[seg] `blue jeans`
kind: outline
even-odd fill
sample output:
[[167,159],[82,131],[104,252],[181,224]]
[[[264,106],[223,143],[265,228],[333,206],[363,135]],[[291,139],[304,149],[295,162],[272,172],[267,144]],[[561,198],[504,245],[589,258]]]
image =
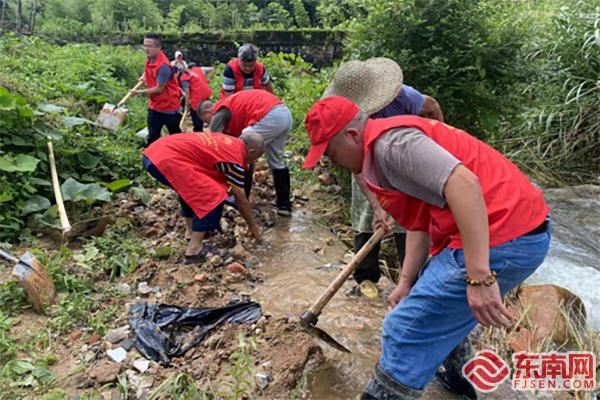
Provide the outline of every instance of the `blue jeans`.
[[[179,199],[181,207],[181,215],[186,218],[192,218],[192,231],[197,232],[202,232],[216,230],[220,229],[220,221],[224,205],[224,201],[202,218],[197,218],[192,209],[179,195]],[[144,154],[142,158],[144,168],[157,180],[168,187],[172,187],[166,178],[150,160]]]
[[[382,355],[379,362],[382,369],[401,384],[416,389],[423,389],[434,376],[436,371],[449,354],[469,333],[477,324],[469,307],[466,294],[467,287],[464,277],[466,270],[463,250],[446,248],[439,254],[431,258],[420,274],[409,295],[400,302],[384,319],[382,333]],[[550,220],[547,229],[544,233],[523,236],[490,249],[490,268],[497,273],[497,279],[502,296],[529,277],[543,261],[549,249],[551,234]]]

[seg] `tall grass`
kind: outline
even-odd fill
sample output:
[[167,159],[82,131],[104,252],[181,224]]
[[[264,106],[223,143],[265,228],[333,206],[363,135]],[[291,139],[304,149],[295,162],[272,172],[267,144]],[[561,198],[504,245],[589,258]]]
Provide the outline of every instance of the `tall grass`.
[[507,118],[499,135],[492,139],[492,143],[542,182],[548,184],[559,184],[564,181],[578,183],[600,180],[600,8],[595,8],[592,3],[580,1],[560,8],[552,18],[548,26],[540,26],[545,32],[537,32],[538,36],[531,44],[523,59],[530,75],[529,81],[521,86],[522,112],[514,118]]

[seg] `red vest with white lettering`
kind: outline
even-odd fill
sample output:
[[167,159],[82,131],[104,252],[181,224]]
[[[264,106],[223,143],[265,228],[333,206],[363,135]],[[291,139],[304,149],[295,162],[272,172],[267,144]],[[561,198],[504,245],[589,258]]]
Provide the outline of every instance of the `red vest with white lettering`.
[[453,216],[447,205],[443,208],[436,207],[401,192],[386,190],[372,183],[371,177],[373,173],[371,158],[373,144],[377,138],[385,134],[391,129],[402,127],[410,127],[418,129],[450,153],[478,177],[488,214],[490,247],[496,246],[516,238],[534,229],[544,221],[549,211],[542,194],[515,165],[495,149],[465,132],[437,121],[414,116],[400,116],[390,118],[369,120],[364,133],[364,148],[363,175],[370,190],[374,192],[382,206],[397,222],[408,230],[428,232],[432,242],[430,252],[433,256],[446,248],[463,248],[463,244]]
[[193,111],[197,111],[198,105],[209,98],[212,94],[212,90],[210,88],[204,73],[200,67],[193,67],[182,73],[180,79],[181,83],[187,81],[189,82],[190,98],[190,103]]
[[283,103],[278,97],[265,90],[251,89],[253,90],[245,90],[234,94],[216,103],[213,107],[213,112],[216,113],[222,108],[226,108],[231,112],[232,116],[224,130],[225,133],[236,136],[241,135],[243,129],[256,123],[261,119],[275,106]]
[[[180,108],[181,90],[177,82],[175,75],[167,82],[167,84],[163,92],[159,94],[150,95],[149,100],[149,108],[158,111],[175,111]],[[165,64],[172,70],[171,64],[162,51],[161,51],[155,59],[153,63],[150,64],[148,58],[146,59],[145,70],[144,74],[147,88],[152,88],[157,86],[157,77],[160,67]]]
[[[238,58],[227,62],[227,66],[231,67],[234,75],[235,80],[235,84],[234,93],[240,92],[244,90],[245,76],[240,67],[240,62]],[[252,74],[253,84],[253,89],[263,89],[262,81],[262,77],[264,73],[264,67],[261,62],[257,61],[254,69]],[[221,88],[220,96],[221,100],[225,98],[225,93],[223,88]]]
[[198,218],[202,218],[226,199],[228,187],[226,176],[215,168],[216,164],[221,162],[236,163],[247,169],[245,158],[246,152],[244,144],[240,139],[219,133],[193,132],[195,133],[184,133],[162,137],[147,147],[144,153],[168,181],[172,187],[192,209]]

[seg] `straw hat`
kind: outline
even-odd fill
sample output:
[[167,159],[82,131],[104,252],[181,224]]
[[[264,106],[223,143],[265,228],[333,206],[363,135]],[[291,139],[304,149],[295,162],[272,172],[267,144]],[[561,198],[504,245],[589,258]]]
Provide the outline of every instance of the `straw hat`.
[[403,80],[403,74],[399,65],[391,59],[383,57],[379,57],[363,61],[350,61],[342,65],[336,73],[332,81],[323,94],[322,98],[334,96],[342,96],[354,102],[363,111],[370,115],[382,109],[399,95]]

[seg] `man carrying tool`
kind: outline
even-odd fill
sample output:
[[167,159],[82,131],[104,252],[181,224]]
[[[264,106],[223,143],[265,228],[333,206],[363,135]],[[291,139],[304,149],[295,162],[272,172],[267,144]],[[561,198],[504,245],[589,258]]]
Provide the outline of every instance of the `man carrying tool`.
[[[344,64],[337,71],[331,83],[323,94],[323,98],[334,96],[342,96],[354,102],[373,119],[383,118],[401,115],[418,115],[438,120],[443,122],[443,114],[439,103],[432,97],[424,95],[410,86],[403,84],[403,74],[399,64],[388,58],[379,57],[363,61],[351,61]],[[373,217],[393,227],[397,254],[401,266],[404,259],[406,235],[402,227],[394,223],[379,203],[376,196],[367,188],[361,173],[352,175],[352,194],[351,211],[352,227],[356,231],[354,252],[358,252],[373,234]],[[354,277],[359,286],[354,288],[352,292],[364,291],[377,295],[377,287],[373,284],[379,281],[381,274],[378,261],[380,248],[379,244],[365,257],[354,272]]]
[[260,238],[259,228],[253,218],[251,208],[244,192],[244,171],[264,153],[264,142],[262,136],[253,132],[246,132],[237,138],[219,133],[194,132],[161,138],[144,150],[143,161],[144,167],[155,179],[172,188],[178,193],[186,223],[191,226],[192,233],[185,254],[185,264],[203,263],[209,253],[219,253],[213,247],[203,243],[207,231],[219,229],[224,202],[229,187],[235,196],[240,213],[247,223],[249,232],[256,239]]
[[252,89],[263,89],[273,94],[273,90],[269,75],[261,62],[257,61],[258,55],[258,50],[253,44],[244,44],[238,50],[238,57],[228,62],[223,73],[223,84],[220,95],[222,99],[240,91]]
[[[210,130],[214,132],[223,132],[237,137],[244,132],[256,132],[264,138],[267,162],[273,173],[274,183],[276,194],[276,204],[278,215],[287,217],[291,216],[290,183],[289,170],[283,162],[283,151],[292,128],[292,117],[289,110],[278,97],[264,90],[251,89],[237,93],[217,103],[211,108],[212,103],[208,102],[201,104],[201,115],[205,122],[210,125]],[[249,197],[252,182],[252,169],[246,173],[246,193]]]
[[199,132],[203,131],[204,125],[199,115],[199,105],[208,99],[212,95],[212,91],[209,86],[208,81],[204,73],[203,69],[195,66],[181,72],[179,76],[179,80],[181,87],[185,93],[185,110],[191,110],[191,115],[194,131]]
[[[382,355],[362,399],[416,399],[449,353],[465,338],[478,322],[485,326],[508,327],[514,319],[501,297],[532,274],[545,258],[550,242],[549,211],[542,194],[515,165],[494,149],[463,131],[437,121],[414,116],[403,116],[372,120],[353,103],[342,97],[330,97],[319,101],[309,111],[305,122],[312,146],[303,165],[312,168],[325,153],[334,163],[354,173],[362,173],[367,186],[375,193],[382,207],[407,229],[406,254],[399,283],[387,299],[393,308],[384,320],[382,332]],[[423,267],[429,251],[432,257]]]
[[181,118],[180,110],[181,90],[177,82],[175,71],[167,57],[162,51],[162,40],[159,34],[146,34],[144,37],[144,49],[147,55],[144,74],[140,79],[145,81],[147,89],[143,90],[131,90],[132,95],[143,95],[149,97],[148,124],[148,136],[146,140],[147,147],[160,137],[163,126],[166,126],[170,134],[181,132],[179,126]]

